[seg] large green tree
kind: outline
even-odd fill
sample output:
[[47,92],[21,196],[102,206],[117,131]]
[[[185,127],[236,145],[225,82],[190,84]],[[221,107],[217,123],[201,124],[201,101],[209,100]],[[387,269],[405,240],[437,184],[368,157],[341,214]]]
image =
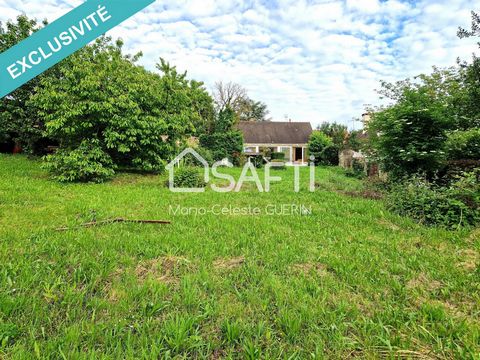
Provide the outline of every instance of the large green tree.
[[[336,148],[335,147],[332,139],[323,132],[317,130],[312,133],[309,140],[308,146],[310,155],[314,156],[314,161],[316,165],[331,165],[331,150]],[[336,155],[338,160],[338,152]]]
[[[187,72],[179,73],[174,65],[173,67],[161,57],[159,62],[156,66],[159,71],[163,74],[161,81],[162,92],[161,93],[161,108],[165,114],[169,115],[175,123],[179,121],[185,125],[184,133],[179,133],[180,137],[187,135],[200,135],[208,131],[211,127],[214,121],[215,112],[213,99],[206,90],[202,82],[187,79]],[[170,138],[178,140],[177,134],[169,134]]]
[[[15,143],[29,153],[41,153],[44,128],[44,124],[42,120],[38,115],[37,109],[28,101],[35,93],[37,88],[44,79],[54,76],[58,73],[58,65],[31,80],[22,86],[0,100],[0,142],[8,142]],[[24,15],[19,15],[15,21],[9,21],[4,24],[0,23],[0,53],[4,52],[18,43],[28,37],[41,28],[37,21],[30,19]],[[45,26],[46,21],[42,22]]]
[[240,161],[240,156],[243,151],[243,134],[235,128],[236,120],[236,114],[234,110],[227,106],[228,107],[218,112],[211,130],[208,134],[203,134],[200,138],[200,145],[204,148],[210,150],[214,161],[218,161],[227,158],[234,164],[238,165]]
[[317,130],[324,134],[332,140],[332,144],[325,152],[323,156],[325,160],[328,164],[333,165],[338,165],[339,161],[339,152],[346,148],[348,137],[348,130],[346,126],[342,124],[325,122],[317,127]]
[[[466,113],[466,117],[470,119],[470,127],[480,127],[480,58],[473,54],[473,60],[470,64],[466,62],[460,63],[460,65],[464,70],[463,76],[467,89],[465,103]],[[457,35],[461,38],[480,37],[480,14],[472,11],[472,18],[471,29],[467,30],[467,29],[460,28]],[[480,48],[480,42],[478,44]]]
[[60,144],[60,151],[48,157],[47,162],[56,178],[63,181],[75,181],[104,180],[114,174],[107,170],[120,167],[157,172],[163,171],[166,162],[173,157],[188,135],[195,131],[193,121],[201,117],[199,107],[195,107],[191,94],[200,92],[201,87],[198,83],[194,84],[194,91],[185,74],[179,74],[174,67],[163,61],[158,66],[162,74],[152,73],[135,64],[140,54],[133,56],[123,54],[121,41],[114,43],[109,38],[103,37],[66,60],[60,71],[60,76],[45,78],[30,103],[36,107],[45,123],[48,136],[58,140]]
[[433,102],[428,88],[414,89],[406,88],[397,103],[391,106],[379,110],[374,113],[369,124],[370,137],[374,155],[392,177],[399,177],[416,174],[421,172],[431,176],[440,169],[444,159],[443,152],[447,131],[449,127],[449,119],[444,116],[444,109]]

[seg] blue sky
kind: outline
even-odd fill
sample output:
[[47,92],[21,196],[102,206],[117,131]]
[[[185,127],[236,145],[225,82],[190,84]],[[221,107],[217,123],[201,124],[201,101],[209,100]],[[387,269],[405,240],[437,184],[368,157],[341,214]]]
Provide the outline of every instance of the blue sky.
[[[286,114],[295,121],[309,121],[315,125],[325,121],[336,121],[352,126],[352,118],[361,116],[364,104],[378,104],[378,97],[375,92],[380,80],[394,81],[430,71],[432,65],[443,66],[454,66],[457,56],[467,60],[478,47],[474,40],[461,40],[456,37],[457,26],[469,27],[471,10],[480,10],[480,0],[409,1],[393,0],[321,0],[317,1],[287,0],[268,1],[210,0],[181,0],[172,2],[158,1],[108,34],[124,39],[127,52],[143,51],[142,64],[152,70],[159,57],[163,57],[182,70],[188,71],[190,77],[205,82],[209,91],[218,80],[238,82],[246,88],[252,98],[267,103],[274,120],[282,121]],[[78,0],[69,1],[55,0],[0,0],[0,21],[14,18],[22,12],[38,19],[54,20],[82,2]]]

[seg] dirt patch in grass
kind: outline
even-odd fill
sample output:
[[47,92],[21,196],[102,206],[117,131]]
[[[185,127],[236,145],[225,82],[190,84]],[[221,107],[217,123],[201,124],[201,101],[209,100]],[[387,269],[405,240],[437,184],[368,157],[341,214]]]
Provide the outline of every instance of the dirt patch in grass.
[[321,276],[326,276],[330,274],[329,269],[328,271],[328,266],[324,264],[311,262],[307,262],[309,263],[303,263],[295,264],[291,266],[291,270],[295,273],[309,274],[310,273],[316,273]]
[[397,225],[393,223],[386,219],[380,219],[377,223],[393,231],[398,231],[402,229]]
[[347,196],[355,198],[360,198],[372,200],[380,200],[384,198],[383,194],[377,191],[369,190],[364,190],[362,191],[342,191],[338,193],[340,193]]
[[415,289],[424,290],[430,292],[440,289],[443,285],[441,282],[434,280],[429,279],[424,273],[420,273],[417,277],[413,278],[409,281],[408,281],[406,285],[407,289]]
[[179,278],[182,272],[190,265],[190,261],[184,257],[166,256],[140,262],[135,269],[135,275],[140,282],[142,282],[148,279],[152,279],[169,284],[176,284],[179,282]]
[[218,270],[229,270],[241,267],[245,262],[245,257],[241,256],[240,257],[230,258],[223,258],[215,260],[213,263],[214,268]]
[[374,348],[362,350],[353,350],[349,353],[345,353],[342,357],[347,358],[384,358],[405,359],[428,360],[433,360],[442,359],[442,357],[438,356],[431,350],[427,348],[423,350],[413,351],[415,350],[409,350],[391,349],[378,347]]
[[112,287],[109,289],[108,296],[108,301],[114,303],[115,303],[122,299],[126,297],[127,293],[123,290],[117,289]]
[[469,272],[475,271],[477,269],[478,265],[480,262],[480,254],[476,251],[472,249],[471,249],[460,250],[459,255],[461,261],[457,263],[457,266]]
[[474,241],[480,240],[480,228],[479,228],[472,231],[467,239],[467,241],[472,242],[476,242]]

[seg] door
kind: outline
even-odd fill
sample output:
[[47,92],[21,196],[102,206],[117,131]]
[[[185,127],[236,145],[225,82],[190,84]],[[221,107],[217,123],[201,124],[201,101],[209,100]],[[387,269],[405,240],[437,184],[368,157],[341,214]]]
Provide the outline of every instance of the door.
[[301,162],[303,162],[303,155],[302,148],[295,148],[295,154],[294,161]]

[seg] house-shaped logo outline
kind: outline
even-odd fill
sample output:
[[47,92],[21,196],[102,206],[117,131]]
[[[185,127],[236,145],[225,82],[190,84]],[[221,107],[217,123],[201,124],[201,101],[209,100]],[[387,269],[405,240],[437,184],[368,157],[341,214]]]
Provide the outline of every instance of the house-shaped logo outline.
[[175,165],[177,165],[185,156],[189,154],[196,158],[199,162],[200,161],[204,168],[204,179],[205,183],[209,183],[209,172],[210,172],[208,163],[198,152],[191,148],[186,148],[165,167],[169,172],[169,189],[173,192],[183,193],[200,192],[204,192],[206,188],[175,188],[174,181],[174,172]]

